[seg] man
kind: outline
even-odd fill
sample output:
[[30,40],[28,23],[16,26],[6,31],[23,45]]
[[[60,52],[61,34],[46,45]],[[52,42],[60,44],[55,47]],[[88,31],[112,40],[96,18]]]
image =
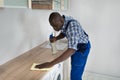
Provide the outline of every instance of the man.
[[47,68],[51,67],[56,64],[67,59],[67,58],[71,57],[71,80],[82,80],[82,76],[84,69],[90,49],[90,45],[89,38],[85,31],[82,28],[79,22],[71,17],[63,16],[65,15],[61,16],[58,12],[52,12],[49,17],[49,21],[51,26],[52,26],[55,31],[60,31],[61,29],[61,33],[56,37],[52,37],[54,38],[50,39],[51,42],[54,42],[65,37],[67,38],[68,42],[68,49],[60,56],[54,60],[53,61],[44,63],[36,66],[36,68]]

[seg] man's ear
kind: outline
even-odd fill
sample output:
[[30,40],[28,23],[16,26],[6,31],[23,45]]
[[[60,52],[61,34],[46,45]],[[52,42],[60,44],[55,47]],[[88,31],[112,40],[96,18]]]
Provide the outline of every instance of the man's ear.
[[64,18],[62,16],[61,21],[61,23],[64,23]]

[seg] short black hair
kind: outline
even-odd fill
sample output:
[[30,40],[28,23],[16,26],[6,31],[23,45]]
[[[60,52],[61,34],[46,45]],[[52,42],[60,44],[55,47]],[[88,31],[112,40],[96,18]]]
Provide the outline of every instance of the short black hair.
[[52,12],[49,17],[49,22],[53,20],[54,19],[59,19],[61,17],[60,13],[56,12]]

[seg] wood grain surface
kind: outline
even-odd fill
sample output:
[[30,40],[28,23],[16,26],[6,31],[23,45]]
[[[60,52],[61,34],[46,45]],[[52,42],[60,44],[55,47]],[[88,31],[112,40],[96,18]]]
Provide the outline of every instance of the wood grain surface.
[[56,58],[60,56],[64,51],[63,50],[61,51],[57,51],[59,52],[55,55],[52,55],[52,53],[51,49],[46,48],[42,48],[40,45],[30,50],[19,56],[15,58],[0,66],[0,80],[42,80],[42,77],[46,75],[45,74],[49,71],[31,71],[30,69],[33,63],[42,63],[46,62],[51,61]]

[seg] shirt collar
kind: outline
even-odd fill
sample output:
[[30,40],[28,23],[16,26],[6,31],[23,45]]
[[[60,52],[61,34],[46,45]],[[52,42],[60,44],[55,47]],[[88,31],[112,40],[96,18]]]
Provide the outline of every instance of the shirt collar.
[[61,30],[65,29],[66,26],[68,21],[74,18],[70,17],[72,16],[67,16],[63,15],[62,17],[64,18],[64,23],[62,28],[61,29]]

